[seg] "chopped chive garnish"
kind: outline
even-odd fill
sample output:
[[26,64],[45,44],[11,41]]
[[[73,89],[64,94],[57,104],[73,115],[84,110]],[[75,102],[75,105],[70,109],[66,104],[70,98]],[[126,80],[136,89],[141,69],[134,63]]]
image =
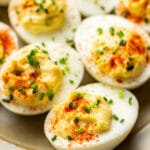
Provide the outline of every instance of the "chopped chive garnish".
[[108,101],[106,97],[103,97],[105,101]]
[[104,6],[100,6],[100,9],[104,11],[105,9],[105,7]]
[[21,94],[25,94],[26,93],[24,88],[19,88],[18,90]]
[[70,73],[71,70],[69,66],[65,66],[64,69],[64,70],[66,73]]
[[33,94],[36,93],[38,89],[38,85],[34,83],[33,83],[29,86],[34,90],[32,92]]
[[76,129],[75,131],[78,135],[79,134],[84,132],[83,128],[78,128],[80,129]]
[[14,99],[12,98],[14,98],[12,93],[9,95],[9,99],[12,100]]
[[114,120],[118,121],[119,120],[118,116],[114,114],[113,116],[112,116]]
[[51,139],[53,142],[57,139],[57,136],[55,134]]
[[74,80],[69,80],[70,85],[71,84],[74,84]]
[[91,109],[91,107],[90,106],[86,106],[85,105],[84,110],[86,113],[90,113]]
[[67,63],[68,59],[67,57],[62,57],[64,58],[59,59],[59,63],[65,65]]
[[114,27],[110,27],[109,30],[110,33],[113,37],[115,33],[115,31]]
[[134,65],[129,63],[127,63],[126,70],[128,71],[132,71],[134,69]]
[[42,50],[43,53],[48,54],[48,51],[46,50]]
[[16,14],[19,14],[20,12],[18,8],[15,9]]
[[75,101],[73,101],[69,103],[69,108],[74,109],[78,108],[77,107],[77,102]]
[[79,121],[79,118],[77,117],[76,116],[73,120],[73,121],[76,125]]
[[43,100],[43,99],[45,95],[44,93],[40,93],[39,98],[39,100]]
[[2,56],[0,59],[0,64],[3,64],[5,61],[5,56]]
[[56,0],[51,0],[52,4],[55,5],[56,4]]
[[113,104],[113,100],[111,98],[108,102],[109,104]]
[[79,99],[82,98],[83,98],[84,94],[80,92],[77,92],[75,96],[75,97]]
[[121,99],[125,98],[124,97],[124,93],[125,92],[121,91],[118,93],[118,97]]
[[132,97],[129,97],[128,101],[129,105],[132,105]]
[[74,40],[72,39],[66,38],[66,43],[71,44],[69,45],[74,45]]
[[78,29],[74,28],[73,27],[72,32],[76,32],[76,30]]
[[102,28],[98,28],[97,31],[99,35],[102,35],[103,33],[103,29]]
[[124,37],[124,35],[123,30],[122,32],[121,30],[117,32],[117,36],[120,38]]
[[13,86],[9,86],[8,89],[9,91],[13,91],[14,89],[14,87]]
[[125,119],[121,119],[120,122],[120,123],[124,123]]
[[36,68],[40,68],[40,65],[38,61],[35,56],[36,52],[37,53],[39,52],[35,49],[34,49],[29,53],[31,54],[27,55],[27,59],[29,64],[34,67]]
[[44,48],[46,46],[44,42],[41,43],[41,44]]
[[54,96],[54,94],[52,89],[50,89],[47,94],[49,100],[52,100]]
[[150,20],[148,18],[144,18],[144,22],[147,24],[148,24]]
[[99,105],[101,100],[99,99],[98,99],[90,105],[90,108],[93,108]]
[[10,103],[10,99],[3,98],[2,101],[6,103]]
[[125,40],[121,40],[119,44],[121,46],[126,44],[126,41]]
[[73,138],[69,135],[68,134],[67,138],[70,142],[72,139]]

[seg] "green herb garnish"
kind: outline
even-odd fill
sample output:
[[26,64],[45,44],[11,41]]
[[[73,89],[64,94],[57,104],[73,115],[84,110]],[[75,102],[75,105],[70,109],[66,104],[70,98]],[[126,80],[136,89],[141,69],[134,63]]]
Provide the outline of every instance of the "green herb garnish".
[[5,61],[5,56],[2,56],[0,59],[0,64],[3,64]]
[[45,95],[44,93],[40,93],[39,98],[39,100],[43,100],[43,99]]
[[75,101],[73,101],[69,103],[69,108],[74,109],[78,108],[77,107],[77,102]]
[[3,98],[2,101],[6,103],[10,103],[10,99]]
[[31,83],[30,87],[34,90],[32,92],[33,94],[37,92],[38,88],[38,85],[34,83]]
[[74,80],[69,80],[70,85],[71,84],[74,84]]
[[124,32],[120,30],[120,31],[117,32],[117,36],[120,38],[124,37]]
[[39,52],[35,49],[34,49],[29,53],[31,54],[27,55],[27,59],[29,64],[34,67],[36,68],[40,68],[40,65],[38,61],[35,56],[36,52],[37,53]]
[[103,33],[103,29],[102,28],[98,28],[97,31],[99,35],[102,35]]
[[109,30],[110,33],[113,37],[115,33],[115,31],[114,27],[110,27]]
[[129,105],[132,105],[132,97],[129,97],[128,101]]
[[53,142],[57,139],[57,136],[55,134],[51,139]]
[[73,121],[76,125],[79,121],[79,118],[77,117],[76,116],[73,120]]
[[18,90],[21,94],[25,94],[26,93],[24,88],[19,88]]
[[85,105],[84,110],[86,113],[90,113],[91,109],[91,107],[90,106],[86,106]]
[[67,64],[68,58],[66,57],[61,58],[59,59],[59,63],[64,65]]
[[76,129],[75,132],[78,134],[80,134],[84,132],[83,128],[78,128],[80,129]]
[[52,100],[54,96],[54,93],[52,89],[50,89],[47,94],[47,95],[50,101],[51,100]]
[[118,116],[114,114],[113,116],[112,116],[114,120],[118,121],[119,120]]
[[72,136],[68,135],[67,138],[70,142],[72,140]]

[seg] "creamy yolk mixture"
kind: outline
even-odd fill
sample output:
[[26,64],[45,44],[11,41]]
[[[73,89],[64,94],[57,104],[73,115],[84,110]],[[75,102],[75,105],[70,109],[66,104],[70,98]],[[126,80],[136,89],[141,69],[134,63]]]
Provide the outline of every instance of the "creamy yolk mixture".
[[129,19],[130,20],[135,21],[133,22],[139,23],[144,21],[145,23],[149,23],[150,21],[150,1],[148,0],[120,0],[118,5],[117,10],[119,15]]
[[51,102],[61,83],[63,78],[62,72],[57,65],[54,64],[50,59],[47,53],[46,53],[38,46],[32,49],[30,49],[26,48],[21,51],[21,54],[16,58],[18,59],[13,60],[6,70],[3,72],[2,77],[4,84],[4,92],[11,102],[26,106],[38,106],[47,104]]
[[30,32],[34,34],[42,33],[55,30],[60,28],[63,26],[65,17],[66,5],[66,0],[22,0],[15,8],[19,20],[25,29]]
[[100,134],[109,130],[111,125],[112,113],[109,104],[105,101],[103,97],[93,95],[89,94],[86,92],[81,92],[75,91],[71,94],[69,102],[62,105],[55,106],[53,110],[54,112],[54,116],[50,121],[51,125],[51,129],[53,133],[66,139],[75,141],[79,143],[83,143],[82,142],[91,140],[95,138]]
[[[99,35],[98,36],[93,42],[93,47],[91,51],[91,61],[94,62],[102,74],[107,75],[115,79],[119,82],[123,82],[123,80],[127,80],[139,76],[144,69],[147,63],[147,58],[148,52],[147,47],[148,43],[142,38],[142,36],[135,32],[129,31],[125,29],[121,29],[116,27],[111,27],[106,31],[101,28],[97,29]],[[102,33],[105,32],[105,34]]]

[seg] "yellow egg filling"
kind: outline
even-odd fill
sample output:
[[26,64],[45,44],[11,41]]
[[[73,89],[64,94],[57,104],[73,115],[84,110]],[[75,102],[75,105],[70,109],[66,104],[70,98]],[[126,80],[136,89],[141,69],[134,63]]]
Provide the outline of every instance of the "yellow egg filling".
[[138,33],[126,30],[127,29],[120,29],[116,27],[111,27],[105,31],[102,31],[106,33],[105,34],[101,33],[100,35],[100,27],[98,30],[98,36],[93,42],[93,47],[91,51],[91,55],[92,57],[91,59],[98,68],[101,74],[107,75],[115,79],[120,82],[139,76],[143,71],[146,65],[147,61],[147,43]]
[[30,32],[34,34],[42,33],[52,31],[58,29],[62,27],[64,23],[66,7],[66,0],[23,0],[17,7],[17,12],[18,18],[22,24],[25,29]]
[[150,21],[150,1],[148,0],[120,0],[119,3],[117,10],[119,15],[121,15],[133,21],[138,23],[139,22],[144,21],[145,23],[149,23]]
[[54,117],[50,120],[52,133],[53,132],[57,135],[69,140],[73,140],[80,143],[94,139],[97,135],[107,131],[110,129],[112,117],[112,112],[109,105],[104,99],[103,97],[93,95],[89,94],[86,92],[81,92],[75,91],[73,92],[72,92],[70,97],[69,102],[66,103],[62,105],[55,106],[53,110],[54,110]]
[[4,71],[2,75],[2,79],[4,83],[4,94],[8,97],[10,101],[20,105],[29,106],[39,106],[51,103],[62,81],[63,77],[62,72],[59,67],[52,62],[49,57],[47,53],[37,46],[38,47],[32,48],[34,49],[25,48],[23,49],[18,57],[9,64],[8,68]]

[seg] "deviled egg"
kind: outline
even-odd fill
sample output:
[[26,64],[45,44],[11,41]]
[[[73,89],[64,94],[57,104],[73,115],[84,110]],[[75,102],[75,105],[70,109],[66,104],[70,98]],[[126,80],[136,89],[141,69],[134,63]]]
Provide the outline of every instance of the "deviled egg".
[[11,55],[12,52],[18,49],[18,40],[16,34],[14,32],[9,26],[2,22],[0,22],[0,67],[1,69],[1,65],[4,63],[5,63],[6,60],[9,55]]
[[70,97],[68,97],[68,102],[54,106],[52,110],[49,113],[46,119],[44,127],[45,133],[48,139],[53,146],[58,150],[111,150],[114,148],[124,140],[130,132],[134,125],[136,121],[138,114],[138,103],[136,97],[130,92],[126,90],[116,88],[107,86],[103,84],[98,83],[94,83],[80,87],[75,90],[71,92]]
[[80,14],[76,7],[72,4],[70,0],[18,0],[12,0],[9,5],[9,18],[12,25],[22,39],[28,43],[39,42],[56,41],[66,43],[70,45],[74,44],[73,43],[74,36],[76,29],[79,24],[81,20]]
[[147,33],[136,25],[129,21],[123,18],[117,16],[105,15],[107,16],[95,16],[84,20],[82,24],[78,27],[75,38],[75,44],[77,49],[80,54],[81,58],[90,74],[97,80],[113,86],[131,89],[139,86],[145,82],[150,78],[150,64],[149,59],[150,39]]
[[150,32],[150,1],[148,0],[119,0],[116,7],[116,12],[118,15],[130,20],[144,28],[149,34]]
[[89,16],[101,14],[105,14],[108,13],[114,9],[116,4],[117,4],[117,0],[71,0],[74,4],[79,10],[83,16]]
[[0,74],[0,80],[1,86],[0,84],[1,103],[9,110],[15,113],[23,115],[34,115],[43,113],[49,110],[55,102],[58,103],[63,102],[68,93],[79,85],[83,75],[83,66],[76,51],[68,46],[62,44],[47,42],[49,43],[33,44],[24,47],[18,51],[12,54],[11,56],[3,67]]

